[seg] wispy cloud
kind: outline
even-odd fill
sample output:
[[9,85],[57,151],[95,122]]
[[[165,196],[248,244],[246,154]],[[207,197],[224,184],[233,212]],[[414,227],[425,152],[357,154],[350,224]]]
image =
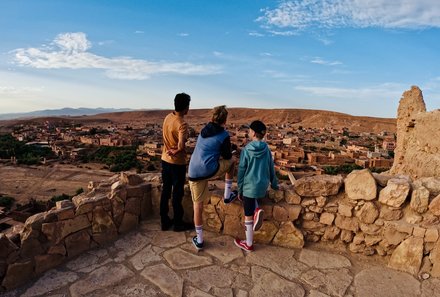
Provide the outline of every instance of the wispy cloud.
[[22,95],[34,93],[38,92],[42,92],[44,88],[42,87],[25,87],[5,86],[1,86],[0,84],[0,94],[5,95]]
[[338,61],[328,61],[323,59],[319,57],[314,57],[310,62],[310,63],[323,65],[330,66],[342,65],[342,62]]
[[332,99],[360,99],[369,100],[375,98],[398,99],[404,90],[409,87],[401,84],[393,83],[385,83],[375,86],[366,87],[360,88],[346,88],[332,87],[310,86],[296,86],[295,89],[306,93],[310,95]]
[[146,32],[139,30],[137,30],[133,33],[138,34],[143,34]]
[[13,51],[15,55],[15,62],[20,65],[41,69],[100,69],[104,70],[107,76],[114,79],[139,80],[148,79],[151,75],[158,74],[204,75],[207,74],[215,74],[220,72],[220,67],[213,65],[198,65],[187,62],[156,62],[128,57],[116,57],[110,58],[94,54],[89,51],[93,45],[87,38],[85,33],[80,32],[76,33],[67,33],[59,34],[49,46],[38,48],[20,48]]
[[251,32],[250,31],[249,36],[257,37],[261,37],[266,36],[264,34],[257,32]]
[[183,32],[181,33],[179,33],[178,36],[183,37],[187,37],[191,34]]
[[300,31],[309,28],[343,28],[350,27],[361,28],[374,27],[394,29],[413,29],[428,28],[432,27],[436,28],[440,28],[440,1],[430,0],[372,0],[368,1],[354,0],[297,0],[289,1],[283,0],[275,9],[267,8],[262,10],[263,15],[257,19],[264,27],[271,28],[275,27],[287,29],[289,28]]
[[272,57],[273,55],[273,54],[266,52],[262,52],[264,53],[260,53],[260,56],[268,57]]

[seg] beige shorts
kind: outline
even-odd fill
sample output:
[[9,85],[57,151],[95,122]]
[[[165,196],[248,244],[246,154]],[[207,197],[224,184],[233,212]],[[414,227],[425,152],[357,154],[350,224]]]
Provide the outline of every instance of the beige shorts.
[[232,159],[228,160],[220,159],[219,162],[219,168],[214,176],[208,179],[193,181],[189,181],[190,190],[193,202],[202,202],[208,200],[210,196],[208,188],[208,182],[210,179],[214,179],[219,177],[223,177],[230,169],[233,163]]

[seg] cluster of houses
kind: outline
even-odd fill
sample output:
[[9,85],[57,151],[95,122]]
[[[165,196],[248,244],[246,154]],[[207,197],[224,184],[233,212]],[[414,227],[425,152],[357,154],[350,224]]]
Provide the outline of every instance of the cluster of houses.
[[[370,133],[355,133],[347,129],[319,128],[305,128],[287,124],[269,125],[266,140],[272,152],[277,171],[284,176],[291,172],[297,177],[308,175],[322,174],[324,166],[338,166],[353,164],[366,168],[387,169],[393,165],[393,153],[396,143],[394,134],[383,132],[378,134]],[[138,146],[138,159],[146,161],[159,160],[162,150],[162,129],[161,124],[144,124],[140,127],[129,127],[124,124],[119,126],[113,124],[103,127],[67,124],[60,125],[47,123],[40,125],[23,125],[15,128],[12,136],[22,141],[44,144],[50,147],[61,160],[68,160],[74,162],[90,150],[99,146]],[[231,142],[240,147],[245,146],[248,141],[248,130],[245,126],[232,123],[227,128],[231,136]],[[188,143],[188,156],[192,154],[196,143],[197,133],[205,124],[201,124],[191,125]]]

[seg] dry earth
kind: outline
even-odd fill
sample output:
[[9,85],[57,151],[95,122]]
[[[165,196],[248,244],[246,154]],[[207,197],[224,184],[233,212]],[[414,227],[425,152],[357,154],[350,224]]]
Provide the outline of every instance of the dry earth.
[[50,199],[53,195],[60,195],[64,193],[70,195],[75,194],[76,190],[80,188],[86,189],[88,185],[89,181],[99,181],[107,179],[115,174],[105,170],[94,169],[90,164],[84,165],[93,169],[83,168],[71,165],[61,165],[57,164],[52,166],[10,166],[0,165],[0,193],[14,197],[18,203],[25,204],[32,198],[45,201]]

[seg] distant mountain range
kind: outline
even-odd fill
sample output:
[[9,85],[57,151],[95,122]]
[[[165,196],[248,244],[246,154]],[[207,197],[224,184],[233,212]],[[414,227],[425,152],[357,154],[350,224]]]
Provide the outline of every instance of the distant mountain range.
[[54,116],[75,116],[90,115],[94,115],[104,113],[123,112],[128,111],[132,111],[133,109],[124,108],[120,109],[108,108],[63,108],[61,109],[56,109],[40,110],[31,112],[23,113],[16,113],[0,114],[0,120],[20,119],[29,118],[41,117]]

